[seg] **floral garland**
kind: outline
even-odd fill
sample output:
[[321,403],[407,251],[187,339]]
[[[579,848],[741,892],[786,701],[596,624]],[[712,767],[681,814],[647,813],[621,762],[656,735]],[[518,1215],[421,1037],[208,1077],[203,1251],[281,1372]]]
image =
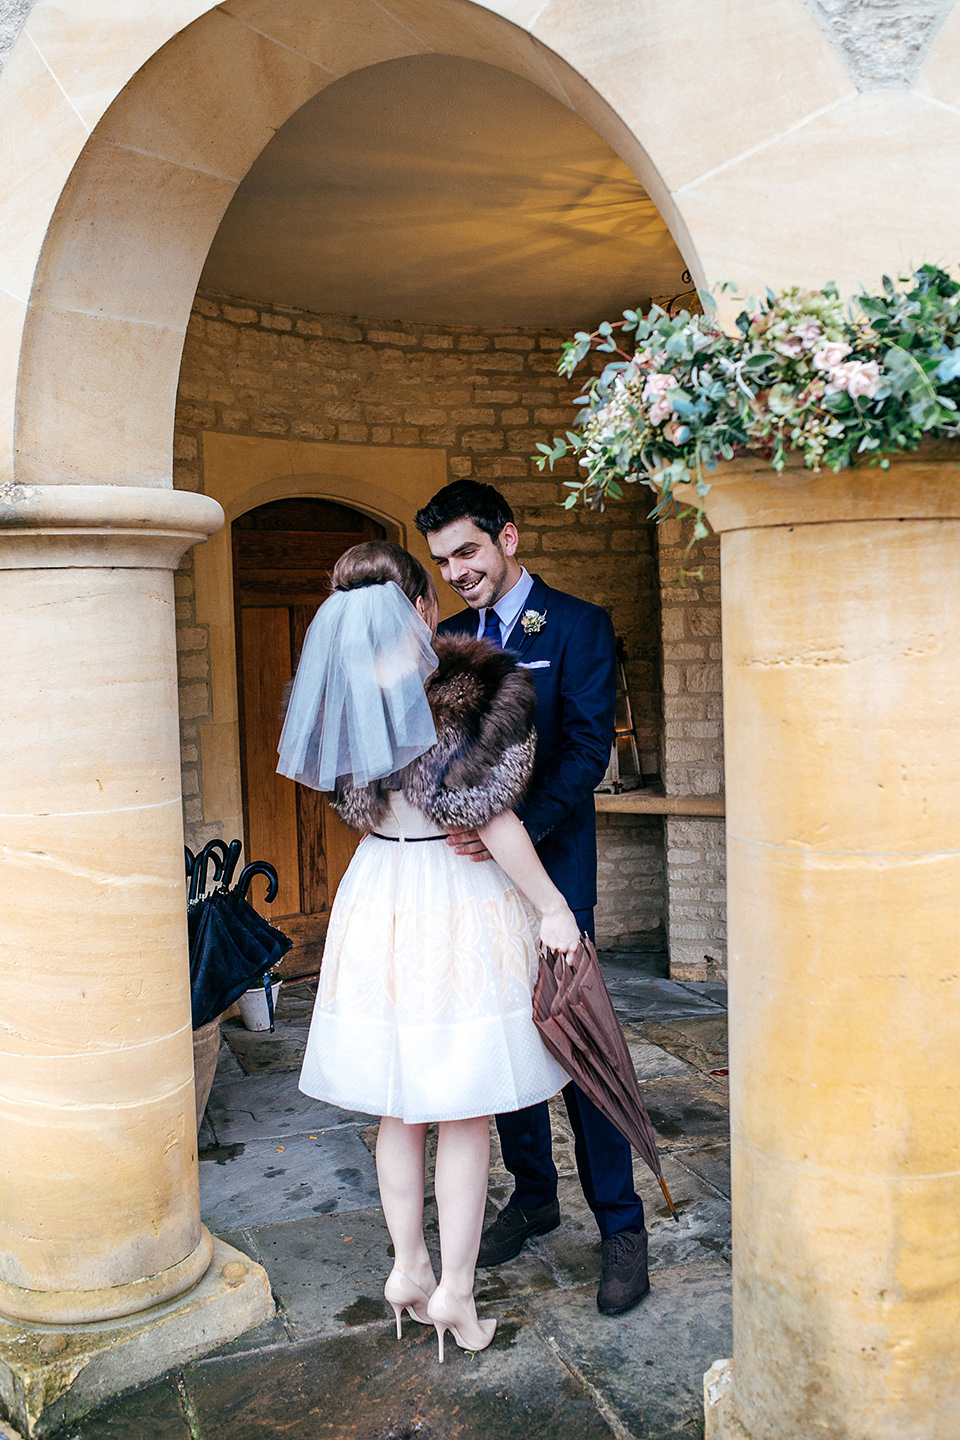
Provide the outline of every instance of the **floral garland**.
[[[540,470],[573,452],[586,477],[567,482],[567,509],[582,501],[594,509],[623,494],[624,483],[645,483],[661,497],[652,513],[660,520],[673,511],[674,486],[694,483],[699,497],[694,538],[707,535],[702,501],[710,486],[706,478],[720,461],[751,453],[768,459],[775,470],[784,470],[789,450],[799,451],[810,470],[846,468],[863,455],[888,469],[887,454],[914,449],[925,436],[952,437],[960,433],[960,285],[941,269],[928,265],[900,281],[902,290],[884,276],[882,295],[858,295],[846,312],[834,284],[815,292],[792,286],[750,305],[738,316],[735,336],[719,327],[712,295],[700,295],[706,313],[671,315],[655,304],[646,314],[627,310],[616,324],[607,322],[565,344],[558,370],[568,378],[592,348],[615,356],[575,402],[582,407],[576,430],[537,447]],[[617,345],[616,330],[636,338],[633,354]]]

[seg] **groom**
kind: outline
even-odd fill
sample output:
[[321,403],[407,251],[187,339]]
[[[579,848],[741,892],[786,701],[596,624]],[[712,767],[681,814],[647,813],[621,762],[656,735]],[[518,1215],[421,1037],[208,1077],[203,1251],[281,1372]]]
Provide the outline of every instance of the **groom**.
[[[445,486],[417,513],[416,522],[442,575],[469,607],[440,625],[440,632],[475,635],[513,652],[535,682],[537,749],[532,782],[518,812],[549,875],[564,895],[582,929],[593,938],[597,864],[594,792],[608,765],[615,721],[615,635],[606,611],[546,585],[516,560],[519,537],[510,506],[496,488],[467,479]],[[632,1308],[648,1293],[647,1241],[642,1204],[634,1189],[630,1144],[572,1082],[562,1091],[574,1136],[577,1167],[584,1194],[598,1224],[602,1241],[602,1278],[596,1303],[602,1313],[615,1316]],[[477,1265],[483,1268],[516,1258],[528,1238],[550,1232],[560,1224],[557,1175],[553,1160],[548,1105],[543,1103],[496,1118],[504,1164],[516,1180],[507,1205],[483,1235]],[[459,852],[479,861],[490,858],[475,830],[449,837]]]

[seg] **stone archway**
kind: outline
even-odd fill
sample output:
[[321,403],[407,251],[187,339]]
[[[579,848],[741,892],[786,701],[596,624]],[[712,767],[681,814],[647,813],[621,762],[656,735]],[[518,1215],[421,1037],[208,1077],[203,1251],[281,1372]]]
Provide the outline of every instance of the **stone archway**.
[[[11,912],[14,950],[37,980],[34,993],[10,998],[18,1041],[0,1111],[18,1140],[19,1174],[0,1234],[0,1310],[32,1322],[104,1321],[182,1295],[206,1267],[211,1249],[198,1220],[192,1105],[176,784],[170,566],[223,518],[211,499],[170,491],[170,441],[180,347],[202,260],[235,186],[274,130],[316,91],[350,69],[430,49],[489,61],[535,81],[581,114],[631,166],[655,200],[698,281],[819,282],[831,274],[848,291],[898,260],[951,251],[960,201],[941,187],[942,157],[960,149],[960,81],[950,59],[952,20],[928,58],[922,88],[859,92],[801,0],[694,0],[682,11],[663,0],[618,5],[598,0],[398,0],[390,6],[358,1],[346,23],[335,0],[231,0],[219,7],[187,0],[160,7],[121,0],[38,0],[0,83],[0,115],[8,126],[0,192],[14,209],[2,232],[7,264],[0,323],[0,475],[4,476],[5,582],[17,645],[11,660],[28,701],[5,715],[5,752],[18,758],[7,818],[24,879]],[[238,1258],[220,1304],[220,1337],[265,1312],[264,1278]],[[695,26],[704,66],[676,62],[681,25]],[[68,1196],[47,1182],[67,1154],[77,1182]],[[110,724],[116,695],[141,724]],[[102,983],[82,1006],[79,980],[97,971]],[[187,1352],[174,1315],[172,1348],[159,1361]],[[47,873],[70,880],[50,903]],[[97,958],[79,933],[96,923]]]

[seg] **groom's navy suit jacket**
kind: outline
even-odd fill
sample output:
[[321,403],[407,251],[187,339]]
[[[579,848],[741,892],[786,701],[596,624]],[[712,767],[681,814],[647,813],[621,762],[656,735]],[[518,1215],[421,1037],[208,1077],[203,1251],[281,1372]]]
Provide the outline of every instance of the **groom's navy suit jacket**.
[[[614,733],[616,693],[616,646],[613,625],[604,609],[547,586],[537,575],[523,610],[545,613],[545,624],[538,634],[526,634],[519,618],[503,645],[532,676],[536,690],[537,749],[533,776],[526,797],[517,811],[536,847],[545,868],[573,910],[590,910],[596,905],[596,823],[593,791],[607,769]],[[479,612],[468,609],[440,623],[439,632],[477,635]]]

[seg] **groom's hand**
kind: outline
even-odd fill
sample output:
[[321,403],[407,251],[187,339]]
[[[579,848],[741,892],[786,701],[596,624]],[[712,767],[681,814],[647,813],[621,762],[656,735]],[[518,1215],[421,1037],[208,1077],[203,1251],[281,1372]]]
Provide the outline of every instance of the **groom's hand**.
[[480,838],[476,829],[449,832],[446,843],[455,848],[456,853],[469,856],[472,861],[479,862],[491,859],[491,855]]

